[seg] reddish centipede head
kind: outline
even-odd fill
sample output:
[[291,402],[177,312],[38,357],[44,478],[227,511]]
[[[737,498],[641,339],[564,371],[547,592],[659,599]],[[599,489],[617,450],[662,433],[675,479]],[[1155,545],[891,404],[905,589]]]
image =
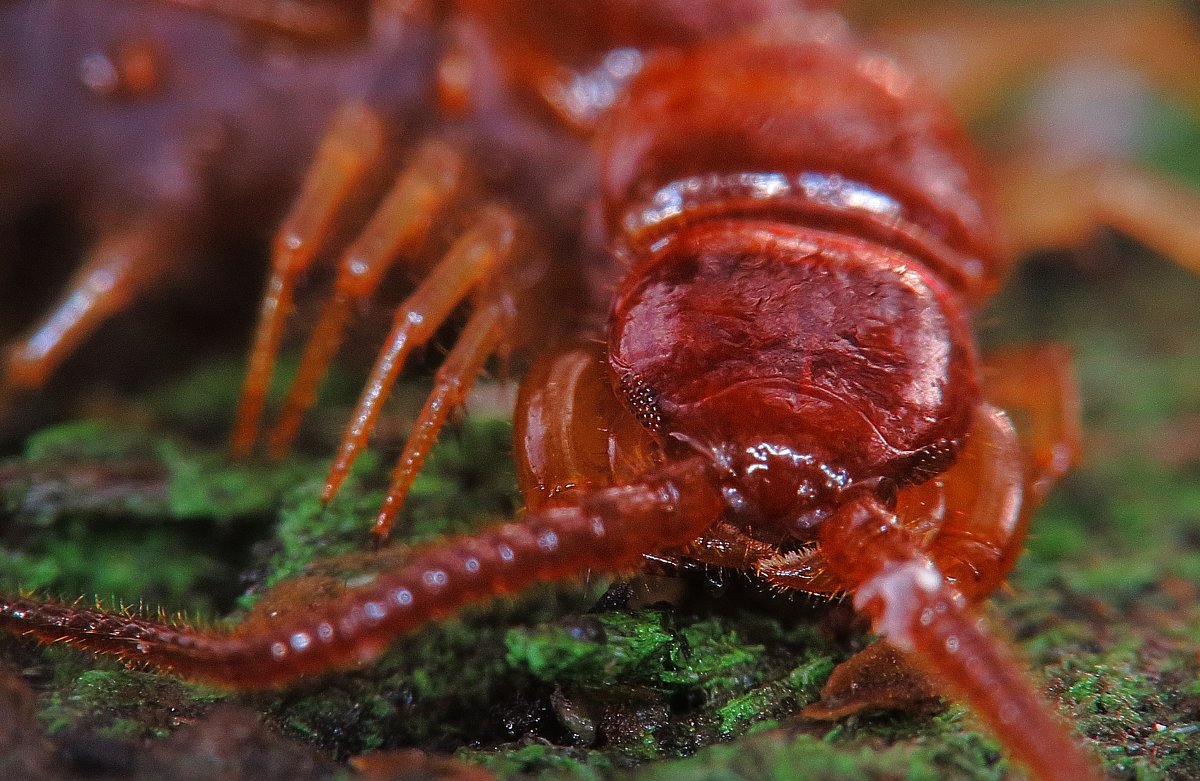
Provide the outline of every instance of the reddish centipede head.
[[609,351],[615,380],[633,411],[660,436],[668,453],[695,450],[710,457],[728,477],[724,488],[731,516],[752,525],[775,524],[780,538],[800,538],[839,505],[838,495],[852,486],[872,485],[884,493],[897,485],[918,482],[944,469],[956,454],[978,404],[977,361],[966,321],[944,285],[907,256],[859,239],[774,223],[712,220],[683,229],[630,275],[614,306]]

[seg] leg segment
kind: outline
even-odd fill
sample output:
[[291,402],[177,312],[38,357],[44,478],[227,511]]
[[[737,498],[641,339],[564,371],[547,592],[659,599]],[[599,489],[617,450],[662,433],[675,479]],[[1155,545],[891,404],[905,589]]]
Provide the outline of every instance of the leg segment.
[[[1158,90],[1200,111],[1200,28],[1185,12],[1169,3],[1093,5],[1085,8],[988,8],[923,10],[920,16],[885,18],[878,32],[889,47],[937,82],[962,115],[969,119],[987,114],[1018,84],[1047,69],[1074,61],[1112,61],[1144,75]],[[1188,268],[1200,271],[1200,194],[1124,159],[1105,159],[1105,153],[1092,153],[1091,159],[1057,160],[1038,149],[1023,149],[995,169],[1000,205],[1016,254],[1040,248],[1078,245],[1096,226],[1107,225],[1125,233]],[[1061,143],[1078,146],[1069,129]]]
[[875,31],[886,47],[934,81],[966,119],[976,118],[991,109],[1007,91],[1029,77],[1061,63],[1079,58],[1113,60],[1143,73],[1159,88],[1200,109],[1200,29],[1186,13],[1169,3],[1114,3],[1072,8],[1046,6],[921,8],[920,13],[885,15]]
[[653,471],[661,461],[661,452],[655,439],[616,395],[609,376],[605,343],[598,339],[590,343],[568,346],[558,352],[545,354],[533,364],[521,383],[514,420],[514,434],[518,483],[526,502],[532,510],[560,500],[568,494],[637,481],[640,475]]
[[1040,503],[1052,487],[1074,464],[1079,456],[1081,438],[1079,389],[1073,373],[1069,349],[1062,345],[1049,344],[992,351],[984,357],[983,393],[988,402],[1008,412],[1016,426],[1025,463],[1025,503],[1030,506]]
[[778,549],[774,546],[751,537],[733,524],[723,521],[676,552],[684,558],[712,566],[740,570],[755,568],[756,564],[778,554]]
[[352,4],[329,2],[316,3],[299,0],[158,0],[162,2],[221,16],[237,22],[301,38],[319,41],[345,39],[366,26],[365,12],[361,6],[355,8]]
[[516,591],[535,582],[582,574],[593,568],[608,570],[632,567],[645,551],[680,545],[702,533],[720,514],[722,503],[710,465],[698,459],[672,464],[634,484],[574,496],[569,504],[547,507],[519,522],[485,530],[475,535],[444,540],[413,551],[406,564],[378,576],[371,584],[351,589],[279,622],[262,615],[226,633],[198,631],[182,625],[167,625],[129,615],[0,596],[0,628],[48,642],[65,642],[136,663],[145,663],[188,677],[237,688],[252,689],[280,686],[304,676],[370,661],[399,635],[474,602]]
[[492,206],[486,208],[474,227],[459,239],[408,299],[397,309],[392,330],[378,358],[343,437],[322,493],[322,501],[327,502],[334,496],[373,429],[382,407],[409,353],[416,347],[425,344],[462,300],[510,260],[517,229],[516,219],[502,208]]
[[297,199],[275,236],[272,249],[272,271],[261,306],[259,324],[251,350],[248,368],[231,440],[232,453],[240,458],[248,455],[255,441],[271,375],[282,338],[284,326],[292,305],[293,289],[300,274],[310,267],[339,210],[363,181],[369,169],[382,156],[383,136],[378,119],[362,105],[350,105],[341,110],[320,146]]
[[981,601],[1002,584],[1022,550],[1034,502],[1024,501],[1025,462],[1014,427],[1004,411],[984,404],[968,436],[967,444],[951,468],[934,479],[899,493],[895,514],[910,532],[921,536],[925,550],[948,583],[971,602]]
[[374,294],[386,271],[399,256],[413,252],[425,241],[437,216],[463,187],[464,163],[456,152],[442,142],[432,141],[421,147],[358,237],[341,258],[331,298],[326,303],[303,355],[298,373],[286,399],[278,423],[269,436],[268,449],[272,456],[280,457],[288,450],[298,430],[304,413],[312,404],[330,361],[340,345],[353,303],[367,301]]
[[869,497],[846,505],[820,527],[821,549],[830,566],[854,596],[854,607],[872,618],[874,630],[938,680],[974,711],[1015,757],[1042,781],[1083,781],[1102,778],[1096,763],[1088,757],[1024,674],[1009,649],[989,635],[960,592],[946,581],[917,539],[895,516]]
[[845,586],[829,569],[828,564],[818,547],[814,546],[796,551],[765,557],[755,565],[756,574],[777,588],[799,591],[817,595],[823,595],[831,598],[845,593]]
[[152,216],[134,222],[101,238],[90,252],[59,301],[45,318],[26,336],[5,347],[3,377],[0,387],[33,391],[42,386],[50,375],[104,320],[127,307],[137,298],[161,282],[178,262],[182,244],[178,219]]
[[1014,251],[1021,254],[1038,248],[1080,245],[1099,225],[1112,227],[1191,270],[1200,273],[1200,193],[1127,161],[1110,161],[1076,165],[1014,161],[997,168],[995,174],[999,203]]
[[376,539],[382,541],[389,535],[397,514],[413,482],[451,411],[463,403],[488,357],[498,348],[511,330],[514,313],[510,302],[496,301],[487,304],[474,312],[436,376],[433,388],[413,427],[392,477],[388,492],[373,529]]

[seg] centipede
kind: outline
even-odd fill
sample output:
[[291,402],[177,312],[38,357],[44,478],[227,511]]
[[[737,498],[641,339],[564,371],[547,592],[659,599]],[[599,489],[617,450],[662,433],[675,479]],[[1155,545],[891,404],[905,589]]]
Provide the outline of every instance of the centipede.
[[[63,193],[90,242],[59,300],[5,346],[4,395],[37,394],[103,323],[185,273],[227,233],[272,230],[264,291],[230,437],[231,459],[286,457],[358,312],[369,308],[389,274],[415,280],[395,308],[321,487],[321,502],[333,502],[372,435],[404,367],[454,321],[459,324],[401,452],[375,520],[363,519],[364,546],[386,546],[431,449],[482,373],[500,363],[520,369],[513,444],[523,509],[501,524],[408,547],[376,575],[279,616],[260,612],[223,629],[23,595],[0,596],[0,629],[239,692],[286,688],[336,670],[370,665],[398,638],[479,602],[594,572],[628,574],[646,565],[734,572],[777,592],[844,600],[881,640],[868,654],[886,654],[968,709],[1033,778],[1101,779],[1101,765],[980,616],[1021,556],[1034,510],[1074,463],[1080,446],[1077,386],[1062,346],[980,349],[973,324],[1026,250],[1074,242],[1098,223],[1115,227],[1190,268],[1200,268],[1194,192],[1123,161],[1079,166],[983,165],[960,119],[988,98],[988,75],[1044,66],[1085,46],[1125,58],[1181,91],[1200,62],[1200,38],[1168,11],[1147,10],[1123,28],[1059,11],[1009,15],[1023,45],[981,47],[1008,28],[973,26],[950,14],[898,23],[867,42],[828,3],[649,0],[396,2],[161,0],[11,0],[0,5],[0,95],[0,215]],[[972,55],[941,79],[916,45],[941,27],[956,32]],[[298,370],[277,410],[267,390],[288,331],[303,330]],[[295,323],[297,295],[315,299],[311,322]],[[1171,29],[1170,56],[1139,62]],[[329,284],[313,292],[306,281],[323,268]]]

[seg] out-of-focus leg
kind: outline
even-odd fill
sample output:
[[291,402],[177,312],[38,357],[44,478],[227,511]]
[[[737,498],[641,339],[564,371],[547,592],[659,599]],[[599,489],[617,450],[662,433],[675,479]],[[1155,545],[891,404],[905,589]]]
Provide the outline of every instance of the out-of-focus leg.
[[1200,273],[1200,192],[1128,161],[1102,161],[1077,165],[1014,160],[995,169],[994,176],[1003,220],[1014,251],[1019,254],[1040,248],[1079,245],[1100,225],[1114,228],[1189,269]]
[[[1011,98],[1013,90],[1070,64],[1093,75],[1052,102],[1064,115],[1043,120],[1031,138],[1007,139],[1009,148],[992,168],[1001,212],[1015,255],[1039,249],[1080,245],[1098,226],[1113,227],[1190,269],[1200,271],[1200,192],[1127,159],[1132,151],[1116,138],[1130,119],[1096,110],[1117,88],[1095,72],[1103,66],[1124,68],[1161,94],[1200,112],[1200,23],[1170,2],[1089,4],[1081,7],[933,7],[916,13],[884,14],[875,32],[886,48],[935,82],[967,121],[988,115]],[[1112,107],[1115,114],[1141,109]]]
[[995,349],[984,356],[983,391],[988,402],[1005,410],[1015,424],[1026,465],[1026,505],[1037,505],[1053,486],[1073,466],[1079,455],[1081,432],[1079,392],[1068,348],[1060,343]]
[[1182,10],[1169,2],[1093,3],[1076,7],[1055,5],[985,6],[946,5],[907,12],[884,11],[875,22],[874,35],[884,47],[934,82],[967,120],[985,114],[1024,80],[1073,59],[1109,60],[1143,73],[1155,86],[1200,110],[1200,25]]
[[236,22],[302,38],[317,40],[335,40],[347,38],[365,26],[365,3],[340,3],[329,0],[318,2],[299,0],[155,0],[159,2],[222,16]]
[[340,209],[362,183],[369,169],[382,156],[383,134],[378,118],[363,105],[353,104],[341,109],[320,145],[297,198],[275,236],[272,247],[271,275],[261,304],[259,323],[250,353],[249,364],[231,440],[231,449],[235,456],[248,455],[255,441],[271,376],[282,339],[284,327],[292,306],[294,286],[299,275],[311,266]]
[[177,219],[167,216],[149,216],[132,222],[101,237],[92,248],[54,307],[25,335],[4,347],[3,379],[0,387],[12,390],[32,390],[42,387],[51,373],[108,317],[126,308],[136,299],[162,282],[180,262],[182,236]]

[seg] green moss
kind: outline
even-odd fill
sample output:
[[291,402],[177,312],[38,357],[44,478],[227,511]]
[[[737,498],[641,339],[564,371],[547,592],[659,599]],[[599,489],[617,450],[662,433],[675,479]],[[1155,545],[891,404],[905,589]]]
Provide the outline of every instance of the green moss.
[[[74,521],[43,537],[37,545],[22,551],[0,550],[0,588],[10,591],[25,589],[61,596],[85,594],[136,605],[141,596],[154,604],[180,605],[195,592],[228,575],[228,568],[211,552],[192,549],[190,534],[165,532],[148,535],[127,529],[100,536],[82,522]],[[211,608],[211,603],[194,601],[192,607]]]
[[23,523],[46,525],[73,514],[162,519],[204,518],[230,520],[271,513],[278,504],[282,492],[323,467],[323,462],[291,460],[276,464],[231,462],[221,448],[201,446],[143,425],[97,420],[84,420],[55,425],[36,433],[28,440],[22,458],[8,462],[10,469],[28,476],[5,484],[5,503]]
[[505,600],[465,612],[460,619],[443,622],[401,639],[384,657],[360,672],[329,677],[272,698],[266,705],[274,721],[287,732],[329,749],[333,754],[343,757],[373,749],[434,743],[447,749],[478,739],[480,735],[505,736],[496,734],[496,710],[510,697],[519,709],[518,698],[531,685],[527,675],[505,663],[504,644],[507,627],[517,620],[544,620],[594,598],[594,592],[542,588],[529,591],[514,601]]
[[711,696],[719,692],[742,689],[754,681],[758,661],[764,651],[763,647],[741,640],[736,630],[729,629],[727,623],[709,620],[682,629],[682,643],[673,649],[670,665],[664,669],[663,679],[666,684],[680,686],[697,686]]
[[[1074,657],[1046,670],[1065,686],[1064,697],[1083,731],[1101,739],[1102,753],[1112,768],[1142,778],[1190,778],[1200,766],[1200,710],[1188,690],[1165,682],[1162,671],[1147,671],[1144,660],[1135,652],[1118,650],[1106,654]],[[1188,653],[1190,665],[1194,671],[1194,656]],[[1190,711],[1190,717],[1180,718],[1180,714]]]
[[[430,454],[425,467],[412,486],[393,539],[404,544],[430,539],[442,534],[468,531],[488,521],[510,516],[517,503],[513,467],[508,452],[511,447],[511,421],[489,419],[448,433]],[[337,495],[327,507],[318,501],[325,477],[325,463],[298,476],[278,502],[277,550],[270,560],[264,585],[270,585],[301,572],[314,558],[327,558],[361,551],[386,492],[385,468],[376,452],[366,451],[359,457]]]
[[[847,649],[829,644],[811,623],[725,608],[719,614],[661,609],[584,614],[599,593],[592,589],[545,589],[476,610],[403,639],[386,656],[363,671],[326,677],[281,694],[248,698],[285,733],[341,756],[414,744],[448,752],[473,743],[482,747],[464,754],[505,776],[519,773],[548,778],[604,779],[636,764],[639,778],[775,778],[803,772],[829,778],[909,778],[1001,779],[1006,768],[996,744],[963,727],[962,714],[851,719],[831,730],[794,721]],[[999,614],[1080,720],[1085,733],[1101,739],[1111,763],[1138,777],[1188,778],[1197,771],[1196,662],[1186,651],[1188,613],[1169,625],[1100,630],[1097,614],[1173,607],[1159,589],[1166,576],[1199,583],[1195,535],[1200,526],[1200,493],[1191,461],[1166,469],[1132,451],[1092,446],[1087,463],[1065,484],[1035,521],[1030,545]],[[230,529],[256,528],[239,542],[249,553],[258,588],[313,567],[315,559],[359,552],[387,479],[389,454],[366,453],[334,503],[324,509],[315,501],[326,463],[296,458],[277,466],[227,464],[220,445],[206,446],[146,429],[93,422],[49,429],[26,448],[31,470],[102,458],[105,463],[151,463],[161,484],[98,519],[95,511],[67,504],[20,525],[43,530],[20,547],[4,547],[0,575],[14,583],[62,593],[110,593],[127,602],[148,591],[167,603],[211,612],[212,579],[236,580],[236,569],[197,542],[197,534],[233,535]],[[507,422],[484,419],[450,431],[413,487],[396,547],[508,516],[516,504]],[[61,683],[44,698],[43,719],[58,731],[82,724],[114,737],[153,736],[171,728],[153,697],[187,708],[205,707],[203,697],[164,678],[102,666],[95,680],[80,676],[88,657],[60,650]],[[1080,350],[1091,434],[1112,430],[1124,448],[1152,446],[1181,407],[1189,411],[1193,364],[1147,357],[1148,397],[1115,387],[1131,350],[1144,350],[1145,340],[1136,335]],[[1082,287],[1083,304],[1064,304],[1071,296],[1039,293],[1074,338],[1106,339],[1114,330],[1087,332],[1088,307],[1100,306]],[[1191,297],[1186,280],[1161,267],[1151,268],[1154,289]],[[1133,638],[1120,659],[1093,652],[1117,631]],[[1152,637],[1174,650],[1151,660],[1129,652]],[[370,562],[354,557],[318,569],[348,577]],[[613,719],[637,727],[628,734],[614,732]],[[1118,277],[1107,289],[1123,291],[1133,282]],[[580,742],[581,729],[600,743]],[[135,675],[134,684],[109,677]]]
[[31,463],[56,463],[93,460],[100,461],[112,461],[154,457],[154,437],[143,428],[115,425],[103,420],[86,419],[65,423],[42,430],[30,436],[24,447],[24,460]]
[[954,710],[946,717],[935,719],[934,724],[942,729],[937,735],[918,740],[905,779],[929,779],[960,778],[975,781],[1000,781],[1010,776],[1011,767],[1005,759],[1000,746],[996,741],[977,732],[964,723],[961,710]]
[[806,659],[783,678],[756,687],[743,695],[732,697],[715,711],[720,723],[720,731],[723,736],[730,737],[746,731],[749,726],[795,710],[800,705],[811,703],[817,699],[820,689],[835,668],[835,657],[818,653]]
[[[245,374],[245,357],[229,357],[205,364],[177,379],[150,390],[143,397],[144,403],[153,410],[157,418],[176,428],[207,429],[220,424],[222,431],[227,431],[232,422]],[[281,364],[279,375],[273,383],[273,399],[277,399],[279,390],[286,378],[294,376],[295,362],[285,357]]]
[[1173,103],[1160,101],[1152,104],[1147,123],[1147,133],[1142,146],[1142,159],[1167,175],[1185,180],[1195,186],[1200,186],[1200,155],[1196,151],[1200,146],[1200,123],[1194,114]]
[[285,490],[322,467],[296,460],[277,465],[231,463],[221,450],[194,444],[146,426],[94,420],[72,422],[47,428],[30,439],[21,458],[7,461],[7,472],[19,477],[4,483],[5,505],[12,511],[13,531],[38,529],[19,547],[0,547],[0,588],[30,590],[70,599],[79,594],[100,596],[117,604],[147,603],[209,614],[229,597],[231,587],[236,587],[238,560],[230,560],[228,548],[261,534]]
[[502,750],[485,752],[469,750],[460,751],[458,756],[474,764],[480,765],[499,778],[552,778],[558,781],[596,781],[610,776],[613,766],[602,752],[577,751],[568,753],[543,743],[533,743]]
[[278,505],[282,493],[309,476],[320,467],[312,462],[305,463],[290,459],[278,465],[234,464],[224,453],[192,450],[170,440],[159,442],[157,455],[167,469],[168,479],[167,491],[169,514],[178,517],[214,517],[220,519],[233,519],[268,513]]
[[[590,589],[545,589],[475,610],[403,639],[385,657],[361,672],[324,677],[281,694],[246,698],[287,734],[342,758],[359,752],[415,745],[448,752],[477,744],[467,755],[505,776],[520,773],[549,778],[605,779],[636,765],[638,778],[774,778],[802,772],[820,778],[999,779],[1006,773],[998,746],[964,726],[962,715],[856,718],[829,730],[793,718],[849,650],[822,638],[813,624],[726,605],[718,612],[658,609],[584,614],[598,596],[595,581]],[[1195,414],[1194,378],[1199,375],[1200,343],[1191,333],[1178,335],[1169,353],[1138,333],[1098,324],[1094,310],[1109,296],[1180,315],[1174,297],[1200,301],[1200,287],[1168,267],[1154,267],[1111,280],[1096,294],[1068,278],[1047,292],[1036,268],[997,307],[1044,305],[1051,312],[1012,320],[1079,340],[1089,437],[1088,459],[1035,520],[1028,551],[996,616],[1009,627],[1089,736],[1099,739],[1111,766],[1137,778],[1189,778],[1199,772],[1195,645],[1200,616],[1162,590],[1167,577],[1200,588],[1200,493],[1196,456],[1149,459],[1179,414]],[[331,566],[313,561],[359,552],[386,482],[390,453],[365,453],[335,502],[322,509],[316,500],[325,460],[294,458],[278,466],[228,464],[221,444],[206,445],[147,427],[88,422],[52,428],[32,439],[21,462],[31,475],[16,495],[15,528],[29,530],[24,540],[0,549],[0,577],[9,589],[19,585],[62,594],[97,593],[129,602],[148,592],[153,601],[205,612],[225,612],[210,596],[248,569],[256,589],[312,568],[350,578],[360,567],[384,566],[413,541],[470,529],[512,512],[516,502],[507,422],[483,419],[448,433],[412,489],[396,544],[376,564],[355,555]],[[165,678],[103,666],[88,678],[90,658],[58,650],[44,657],[63,671],[43,699],[43,720],[57,730],[92,729],[111,737],[154,736],[172,728],[169,709],[205,708],[205,696]],[[103,504],[62,497],[24,515],[31,486],[49,472],[97,462],[119,475],[121,464],[140,464],[153,480],[129,483],[118,500]],[[1147,385],[1146,395],[1123,387],[1132,354]],[[1132,651],[1151,641],[1162,653],[1149,657]]]
[[186,719],[194,718],[220,698],[217,694],[190,686],[172,678],[124,669],[96,669],[80,671],[67,664],[59,666],[56,676],[57,686],[38,715],[50,734],[66,730],[90,730],[110,738],[135,738],[160,737]]
[[[979,771],[977,739],[955,746],[944,744],[935,750],[905,745],[881,748],[853,737],[826,739],[805,734],[790,736],[782,729],[748,737],[737,744],[708,747],[689,759],[664,762],[643,768],[636,776],[641,781],[786,781],[811,778],[826,781],[868,781],[872,779],[901,778],[911,781],[933,781],[950,778],[999,780],[1003,775],[994,765],[983,771]],[[540,777],[583,778],[588,776],[548,774]],[[968,768],[965,773],[955,772],[962,767]]]
[[534,630],[516,629],[509,632],[506,641],[508,662],[525,668],[535,677],[548,682],[607,680],[642,682],[667,691],[697,686],[709,694],[716,691],[744,687],[753,677],[752,672],[763,646],[745,643],[720,620],[704,620],[679,628],[671,628],[672,615],[648,609],[636,614],[614,613],[596,616],[594,631],[582,631],[578,628],[544,627]]

